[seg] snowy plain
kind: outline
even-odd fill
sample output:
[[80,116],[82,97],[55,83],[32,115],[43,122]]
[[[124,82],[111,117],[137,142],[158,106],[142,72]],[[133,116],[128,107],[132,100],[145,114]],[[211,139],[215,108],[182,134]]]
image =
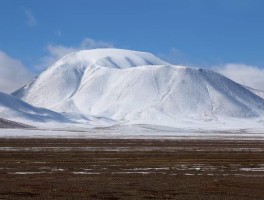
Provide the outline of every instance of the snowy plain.
[[0,138],[42,138],[65,139],[71,138],[80,139],[148,139],[171,140],[239,140],[264,140],[263,129],[258,129],[254,128],[248,129],[240,129],[234,128],[235,129],[226,128],[213,130],[213,126],[209,129],[175,128],[166,127],[149,125],[129,125],[121,126],[117,125],[117,126],[108,127],[86,128],[76,127],[49,129],[0,129]]

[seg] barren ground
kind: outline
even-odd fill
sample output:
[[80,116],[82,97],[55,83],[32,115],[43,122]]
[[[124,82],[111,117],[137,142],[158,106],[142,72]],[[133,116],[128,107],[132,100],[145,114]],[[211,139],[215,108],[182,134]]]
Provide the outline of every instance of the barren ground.
[[264,141],[225,141],[173,140],[112,140],[58,139],[1,139],[0,144],[0,199],[202,199],[235,199],[239,200],[250,199],[264,199]]

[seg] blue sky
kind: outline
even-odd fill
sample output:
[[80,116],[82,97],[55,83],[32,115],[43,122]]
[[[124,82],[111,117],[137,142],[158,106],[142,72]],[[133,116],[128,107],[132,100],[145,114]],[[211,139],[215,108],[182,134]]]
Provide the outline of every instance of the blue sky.
[[60,49],[77,49],[81,46],[90,48],[82,44],[87,38],[94,43],[93,48],[98,43],[102,46],[109,46],[150,52],[176,64],[183,64],[206,67],[224,65],[228,63],[237,63],[245,65],[256,66],[260,69],[264,67],[264,1],[259,0],[131,0],[17,0],[0,0],[0,51],[10,58],[20,62],[26,68],[35,73],[40,71],[58,56]]

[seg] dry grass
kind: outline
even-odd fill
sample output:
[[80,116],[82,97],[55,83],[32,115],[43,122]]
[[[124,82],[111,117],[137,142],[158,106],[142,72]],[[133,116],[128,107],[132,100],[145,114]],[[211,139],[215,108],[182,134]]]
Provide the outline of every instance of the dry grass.
[[[0,199],[235,199],[239,200],[248,199],[264,199],[264,172],[261,167],[264,163],[264,142],[252,141],[178,141],[140,140],[113,140],[43,139],[1,139],[0,144]],[[261,169],[253,171],[243,171],[242,168],[251,169]]]

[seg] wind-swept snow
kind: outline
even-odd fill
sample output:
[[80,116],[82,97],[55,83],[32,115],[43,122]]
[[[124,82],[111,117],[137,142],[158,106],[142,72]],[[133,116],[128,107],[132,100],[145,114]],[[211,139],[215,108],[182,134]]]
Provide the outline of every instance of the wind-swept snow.
[[264,99],[264,91],[259,90],[251,88],[252,87],[245,86],[244,87],[252,92],[257,95]]
[[53,122],[69,122],[71,121],[67,119],[62,115],[53,111],[47,110],[48,109],[38,108],[34,107],[20,100],[13,96],[6,94],[0,92],[0,118],[5,119],[13,120],[17,122],[34,122],[38,123],[38,122],[42,123]]
[[116,49],[97,49],[95,50],[87,50],[69,54],[50,67],[29,84],[12,94],[35,106],[42,107],[59,112],[69,113],[80,116],[86,117],[95,116],[109,121],[114,120],[120,123],[155,124],[159,124],[173,126],[180,126],[192,123],[212,121],[222,123],[221,120],[241,118],[261,119],[264,112],[264,100],[246,88],[215,72],[208,70],[171,65],[148,53]]

